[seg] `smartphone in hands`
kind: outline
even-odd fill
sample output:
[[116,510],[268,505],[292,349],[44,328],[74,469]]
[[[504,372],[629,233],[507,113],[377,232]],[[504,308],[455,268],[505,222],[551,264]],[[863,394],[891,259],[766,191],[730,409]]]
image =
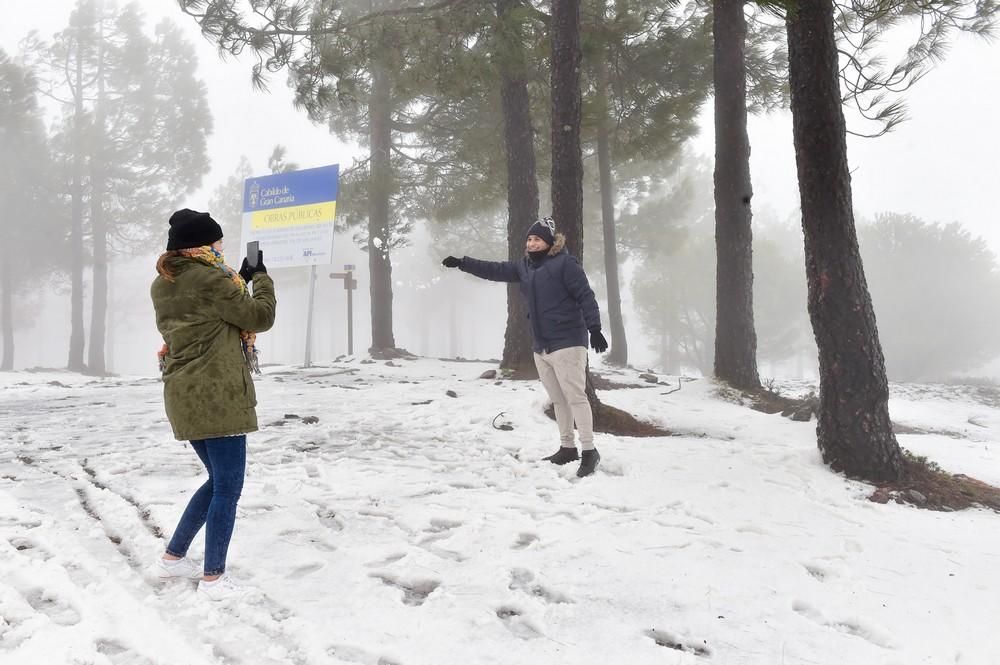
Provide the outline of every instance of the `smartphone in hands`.
[[246,257],[248,265],[252,268],[257,266],[260,260],[259,241],[251,241],[247,243],[246,250]]

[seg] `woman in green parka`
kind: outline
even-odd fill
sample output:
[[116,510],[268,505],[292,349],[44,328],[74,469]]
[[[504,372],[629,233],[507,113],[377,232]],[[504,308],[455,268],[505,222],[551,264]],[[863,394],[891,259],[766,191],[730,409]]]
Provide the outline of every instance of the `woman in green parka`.
[[[176,439],[188,441],[208,471],[208,479],[191,498],[161,559],[154,566],[159,577],[200,578],[198,593],[215,601],[240,596],[245,592],[225,574],[226,560],[245,472],[246,434],[257,430],[256,396],[251,372],[256,372],[255,334],[273,326],[276,305],[273,283],[260,259],[252,269],[245,258],[239,273],[226,266],[222,252],[222,229],[208,213],[182,209],[170,216],[167,249],[157,260],[158,276],[150,287],[158,328],[165,343],[159,354],[164,388],[165,409]],[[203,569],[186,557],[187,550],[201,527],[205,525],[205,559]],[[246,283],[253,281],[252,294]]]

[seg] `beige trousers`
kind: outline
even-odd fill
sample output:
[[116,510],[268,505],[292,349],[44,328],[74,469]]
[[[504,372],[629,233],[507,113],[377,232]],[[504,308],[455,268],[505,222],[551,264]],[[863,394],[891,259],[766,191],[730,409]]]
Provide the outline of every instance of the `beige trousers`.
[[561,447],[574,447],[574,421],[578,432],[581,445],[584,450],[593,449],[593,417],[589,401],[585,393],[586,383],[587,349],[581,346],[574,346],[547,353],[535,353],[534,358],[540,379],[553,404],[560,435]]

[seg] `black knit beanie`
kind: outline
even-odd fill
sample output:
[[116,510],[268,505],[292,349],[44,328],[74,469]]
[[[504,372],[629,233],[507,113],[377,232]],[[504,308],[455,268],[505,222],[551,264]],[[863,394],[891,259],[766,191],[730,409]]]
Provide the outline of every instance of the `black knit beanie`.
[[168,242],[166,247],[167,251],[185,249],[211,245],[223,237],[221,226],[206,212],[200,212],[185,208],[174,212],[169,220]]
[[554,243],[555,224],[551,217],[542,217],[533,223],[527,231],[526,236],[535,235],[542,239],[551,247]]

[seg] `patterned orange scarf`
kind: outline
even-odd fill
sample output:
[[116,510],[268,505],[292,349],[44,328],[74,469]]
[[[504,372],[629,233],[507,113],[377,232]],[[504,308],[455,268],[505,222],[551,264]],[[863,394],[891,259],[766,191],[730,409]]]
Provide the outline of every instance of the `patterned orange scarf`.
[[[179,254],[220,269],[240,288],[243,294],[248,294],[248,288],[244,279],[234,270],[225,263],[224,255],[208,245],[194,248],[179,250]],[[252,373],[260,374],[258,358],[258,351],[255,344],[256,332],[241,330],[240,334],[242,351],[248,368]],[[164,343],[157,354],[161,373],[165,370],[166,357],[169,352],[168,346]]]

